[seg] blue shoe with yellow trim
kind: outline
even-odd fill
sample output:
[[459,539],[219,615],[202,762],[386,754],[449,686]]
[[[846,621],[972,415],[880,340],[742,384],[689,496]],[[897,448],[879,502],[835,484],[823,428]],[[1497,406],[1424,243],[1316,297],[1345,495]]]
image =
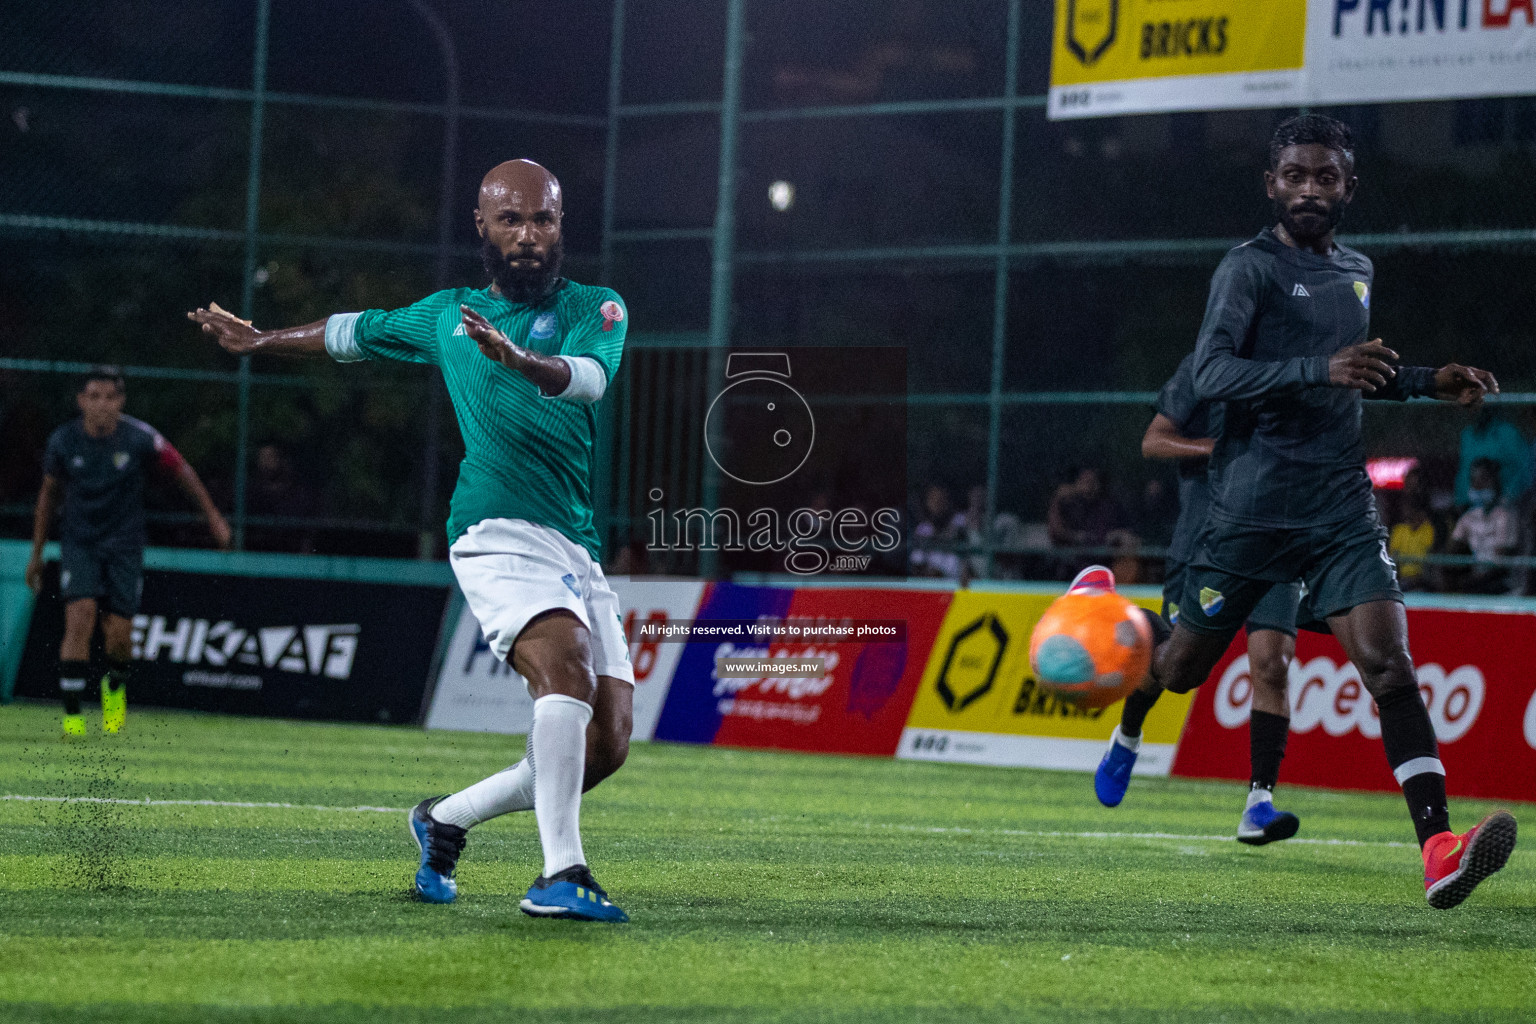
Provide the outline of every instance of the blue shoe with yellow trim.
[[452,903],[457,897],[457,884],[453,876],[457,861],[466,843],[467,829],[437,821],[431,817],[429,808],[444,797],[424,799],[409,812],[408,821],[411,833],[420,850],[420,864],[414,880],[414,888],[418,897],[424,901],[434,903]]
[[595,880],[586,865],[579,864],[561,871],[549,879],[541,876],[534,882],[520,904],[520,909],[530,916],[622,923],[629,921],[627,913],[609,900],[605,891]]

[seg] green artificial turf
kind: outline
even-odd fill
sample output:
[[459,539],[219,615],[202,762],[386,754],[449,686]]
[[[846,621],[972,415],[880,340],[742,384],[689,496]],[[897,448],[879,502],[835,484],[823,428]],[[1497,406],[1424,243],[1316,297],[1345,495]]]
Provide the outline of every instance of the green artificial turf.
[[[62,744],[54,708],[12,705],[0,718],[0,1020],[190,1022],[701,1021],[1288,1021],[1530,1020],[1536,1006],[1536,852],[1518,849],[1508,868],[1451,913],[1428,910],[1401,798],[1282,788],[1282,805],[1302,816],[1302,840],[1255,850],[1230,841],[1243,796],[1238,785],[1138,779],[1121,809],[1099,808],[1088,775],[641,744],[623,771],[588,796],[582,813],[586,848],[598,877],[634,919],[627,927],[530,920],[516,906],[541,864],[532,816],[514,815],[475,829],[460,868],[461,898],[453,907],[419,905],[407,895],[416,851],[399,809],[478,779],[520,757],[520,738],[238,719],[133,709],[127,735]],[[1465,829],[1490,805],[1455,801],[1453,825]],[[148,800],[293,804],[285,807],[118,803]]]

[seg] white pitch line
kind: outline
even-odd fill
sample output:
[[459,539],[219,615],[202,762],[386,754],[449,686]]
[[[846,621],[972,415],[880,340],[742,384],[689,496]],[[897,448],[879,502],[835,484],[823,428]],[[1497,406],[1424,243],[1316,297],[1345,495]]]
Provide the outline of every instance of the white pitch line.
[[407,809],[366,805],[346,807],[342,806],[312,805],[281,802],[246,802],[240,801],[139,799],[88,797],[69,797],[38,795],[0,794],[0,801],[63,803],[84,803],[129,806],[153,807],[176,806],[219,807],[229,808],[310,810],[325,812],[374,813],[406,813]]
[[[0,801],[61,803],[81,803],[147,807],[167,807],[171,806],[301,810],[336,813],[406,813],[406,808],[374,806],[336,806],[271,802],[250,802],[244,801],[139,799],[8,794],[0,794]],[[1161,832],[1123,832],[998,829],[979,829],[963,827],[927,826],[883,823],[863,823],[863,827],[932,834],[984,835],[1043,838],[1167,840],[1186,842],[1236,842],[1233,835],[1180,834]],[[1312,838],[1294,838],[1286,841],[1290,845],[1408,848],[1414,844],[1400,842]]]

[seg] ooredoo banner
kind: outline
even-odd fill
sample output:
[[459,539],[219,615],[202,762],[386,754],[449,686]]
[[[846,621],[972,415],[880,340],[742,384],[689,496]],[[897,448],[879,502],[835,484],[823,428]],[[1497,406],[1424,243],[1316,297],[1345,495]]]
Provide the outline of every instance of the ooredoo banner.
[[[265,578],[149,569],[145,571],[140,613],[132,619],[135,668],[130,685],[132,703],[275,717],[382,722],[417,722],[449,592],[447,587],[297,578]],[[51,563],[32,620],[16,693],[24,697],[57,698],[56,660],[64,629],[56,563]]]
[[[526,735],[532,721],[532,702],[523,679],[493,655],[484,640],[477,620],[467,607],[460,608],[439,672],[426,719],[426,728]],[[681,650],[681,645],[635,640],[637,623],[663,624],[693,618],[705,585],[699,581],[613,577],[608,581],[620,600],[636,683],[632,738],[650,740]]]
[[[849,624],[896,621],[905,624],[900,640],[690,640],[684,644],[662,644],[682,651],[654,737],[663,740],[821,752],[891,756],[895,751],[928,654],[952,596],[946,592],[868,588],[783,588],[720,583],[709,586],[696,618],[701,620],[763,623]],[[820,663],[820,670],[806,675],[724,675],[720,670],[722,659],[809,660]]]
[[[1536,801],[1536,675],[1529,670],[1529,652],[1536,647],[1536,614],[1409,609],[1410,643],[1422,694],[1436,733],[1451,795]],[[1380,723],[1374,703],[1334,638],[1301,632],[1290,674],[1291,733],[1280,782],[1336,788],[1396,791],[1398,787],[1387,764],[1380,739]],[[1239,779],[1248,778],[1248,717],[1252,694],[1246,654],[1240,637],[1208,682],[1199,690],[1172,769],[1174,775]]]
[[[896,756],[904,758],[1060,769],[1094,770],[1120,717],[1122,703],[1087,711],[1062,702],[1038,686],[1029,667],[1028,646],[1033,627],[1058,594],[992,593],[963,590],[955,594],[926,665]],[[1140,756],[1135,769],[1138,774],[1168,775],[1191,697],[1166,694],[1146,719]],[[1151,598],[1137,601],[1149,609],[1157,606]]]
[[1536,91],[1536,0],[1057,0],[1048,116],[1055,119],[1183,110],[1342,104],[1523,94]]

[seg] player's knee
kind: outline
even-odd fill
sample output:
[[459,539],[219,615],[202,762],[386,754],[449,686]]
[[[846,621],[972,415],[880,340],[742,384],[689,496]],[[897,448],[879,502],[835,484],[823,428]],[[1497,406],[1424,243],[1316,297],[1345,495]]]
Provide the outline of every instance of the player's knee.
[[1399,649],[1388,651],[1369,651],[1357,653],[1356,666],[1360,673],[1362,682],[1370,694],[1378,700],[1384,695],[1397,690],[1417,690],[1416,672],[1410,654],[1406,650]]
[[1250,652],[1250,679],[1254,687],[1273,692],[1286,690],[1288,681],[1289,660],[1276,651],[1264,651],[1262,652]]
[[592,703],[595,695],[596,679],[588,655],[580,650],[550,649],[542,651],[528,658],[522,667],[536,697],[552,694],[561,694]]

